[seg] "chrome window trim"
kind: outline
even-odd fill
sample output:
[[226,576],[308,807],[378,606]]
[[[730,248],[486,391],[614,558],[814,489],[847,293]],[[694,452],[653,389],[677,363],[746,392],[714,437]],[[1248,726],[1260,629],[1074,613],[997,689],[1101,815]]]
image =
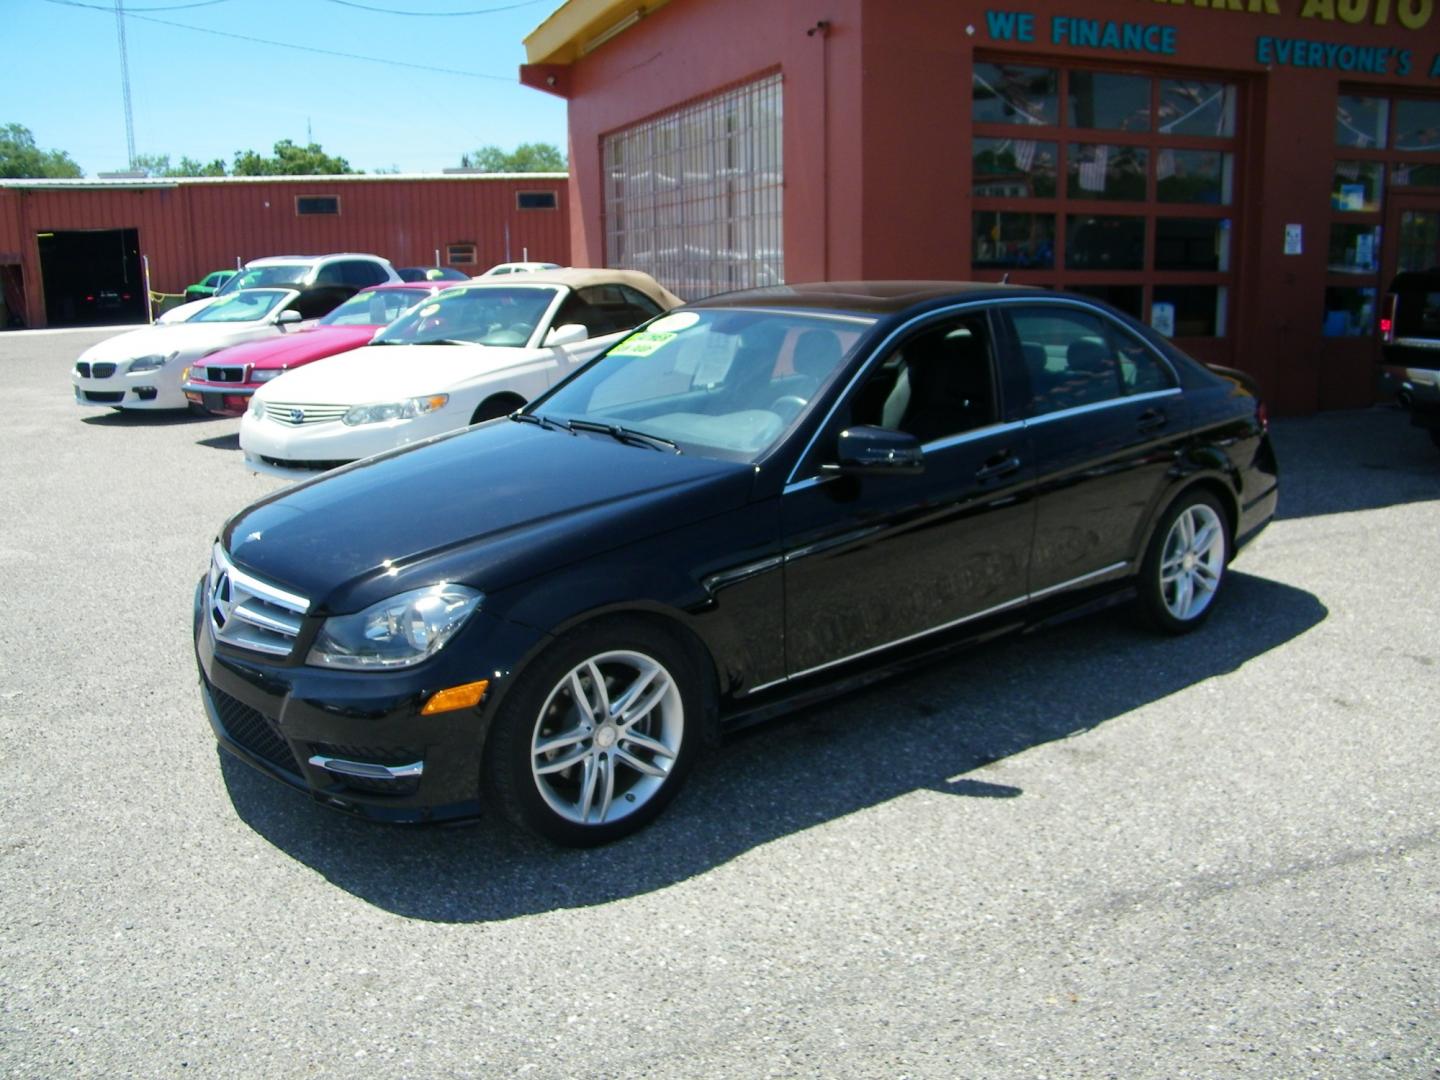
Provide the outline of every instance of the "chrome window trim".
[[[798,457],[786,481],[786,490],[798,482],[797,477],[800,468],[832,421],[841,403],[848,399],[869,367],[870,360],[887,352],[899,337],[927,323],[970,310],[1008,307],[1016,305],[1073,308],[1093,314],[1110,324],[1117,324],[1144,347],[1160,363],[1176,384],[1168,390],[1153,393],[1182,392],[1178,374],[1165,356],[1149,341],[1120,324],[1112,313],[1082,297],[1059,296],[1044,294],[1037,296],[1013,296],[982,298],[962,301],[917,315],[897,327],[870,350],[870,356],[854,375],[844,389],[834,399],[832,405]],[[1116,401],[1133,401],[1144,395],[1119,396]]]
[[1054,593],[1121,570],[1131,565],[1128,561],[1122,561],[1035,592],[1028,592],[1024,595],[980,611],[972,613],[936,626],[823,663],[746,690],[741,696],[748,696],[779,685],[904,644],[1007,610],[1026,604]]
[[1027,427],[1040,425],[1057,419],[1066,418],[1107,409],[1122,404],[1131,404],[1142,401],[1180,395],[1183,391],[1178,387],[1173,387],[1166,390],[1148,392],[1141,394],[1123,396],[1037,415],[1029,418],[1024,422]]

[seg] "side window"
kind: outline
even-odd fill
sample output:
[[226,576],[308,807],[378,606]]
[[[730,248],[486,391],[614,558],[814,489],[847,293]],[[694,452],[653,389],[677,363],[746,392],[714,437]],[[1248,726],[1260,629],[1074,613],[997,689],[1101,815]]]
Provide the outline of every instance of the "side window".
[[347,299],[356,291],[352,288],[341,286],[316,286],[301,292],[288,306],[292,309],[298,311],[305,320],[321,318]]
[[342,273],[343,263],[331,263],[321,267],[315,274],[314,286],[336,286],[346,284]]
[[632,291],[616,285],[600,285],[579,289],[577,295],[584,301],[590,312],[589,319],[578,319],[573,321],[585,321],[591,332],[591,336],[599,336],[619,332],[630,328],[659,312],[655,305],[647,301],[643,307],[635,304],[627,293]]
[[1128,395],[1162,391],[1171,388],[1176,384],[1172,373],[1156,356],[1153,350],[1123,328],[1112,326],[1111,330],[1120,360],[1120,370],[1123,392]]
[[914,434],[922,444],[993,424],[998,417],[993,342],[988,319],[982,312],[949,319],[914,333],[883,359],[858,391],[852,403],[851,423],[878,426]]
[[377,264],[361,260],[351,260],[338,264],[339,274],[339,283],[352,286],[358,289],[388,280],[382,269]]
[[1058,307],[1012,309],[1010,316],[1026,370],[1030,392],[1029,415],[1034,416],[1115,399],[1121,395],[1121,359],[1101,318],[1088,312]]
[[577,323],[585,326],[589,337],[595,337],[599,332],[596,328],[599,322],[599,317],[590,304],[585,301],[580,293],[572,292],[562,303],[553,319],[552,326],[557,327],[568,324]]

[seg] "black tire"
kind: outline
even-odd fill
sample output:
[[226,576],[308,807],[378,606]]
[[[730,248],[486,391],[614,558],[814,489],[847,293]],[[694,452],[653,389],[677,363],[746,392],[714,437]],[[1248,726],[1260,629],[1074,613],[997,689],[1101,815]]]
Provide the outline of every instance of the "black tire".
[[1429,437],[1433,445],[1440,449],[1440,426],[1436,426],[1428,428]]
[[508,415],[525,404],[524,400],[514,395],[499,395],[483,401],[477,408],[470,421],[471,425]]
[[[703,693],[695,665],[687,651],[665,630],[638,620],[612,619],[594,623],[561,638],[526,669],[497,712],[485,749],[482,780],[497,808],[517,825],[555,843],[576,848],[609,843],[638,830],[655,818],[677,794],[702,742]],[[626,689],[636,685],[641,709],[628,713],[621,707]],[[592,722],[602,707],[621,722]],[[596,693],[596,671],[605,693]],[[576,683],[585,705],[577,704]]]
[[1233,551],[1227,515],[1217,496],[1204,490],[1185,493],[1176,499],[1160,518],[1141,565],[1138,587],[1137,612],[1143,625],[1167,634],[1183,634],[1197,629],[1212,613]]

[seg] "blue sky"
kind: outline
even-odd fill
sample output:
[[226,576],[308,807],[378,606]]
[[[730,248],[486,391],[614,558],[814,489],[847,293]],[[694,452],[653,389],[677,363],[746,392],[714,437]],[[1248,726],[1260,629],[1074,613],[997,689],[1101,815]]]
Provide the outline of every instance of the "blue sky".
[[[555,0],[125,0],[125,33],[136,151],[230,162],[238,149],[269,154],[277,140],[314,141],[360,170],[434,171],[459,165],[460,154],[492,143],[509,150],[521,142],[548,142],[566,148],[565,101],[518,84],[518,66],[524,62],[523,38],[561,5]],[[0,122],[28,126],[41,148],[67,151],[88,175],[127,167],[119,40],[114,0],[0,0],[0,36],[6,61],[0,65]]]

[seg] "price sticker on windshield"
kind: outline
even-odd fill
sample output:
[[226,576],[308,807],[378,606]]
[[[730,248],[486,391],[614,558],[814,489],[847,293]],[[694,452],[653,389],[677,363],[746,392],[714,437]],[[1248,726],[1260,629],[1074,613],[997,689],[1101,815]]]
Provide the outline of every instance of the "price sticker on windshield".
[[676,333],[646,331],[631,335],[611,350],[611,355],[621,355],[641,357],[648,357],[676,338]]

